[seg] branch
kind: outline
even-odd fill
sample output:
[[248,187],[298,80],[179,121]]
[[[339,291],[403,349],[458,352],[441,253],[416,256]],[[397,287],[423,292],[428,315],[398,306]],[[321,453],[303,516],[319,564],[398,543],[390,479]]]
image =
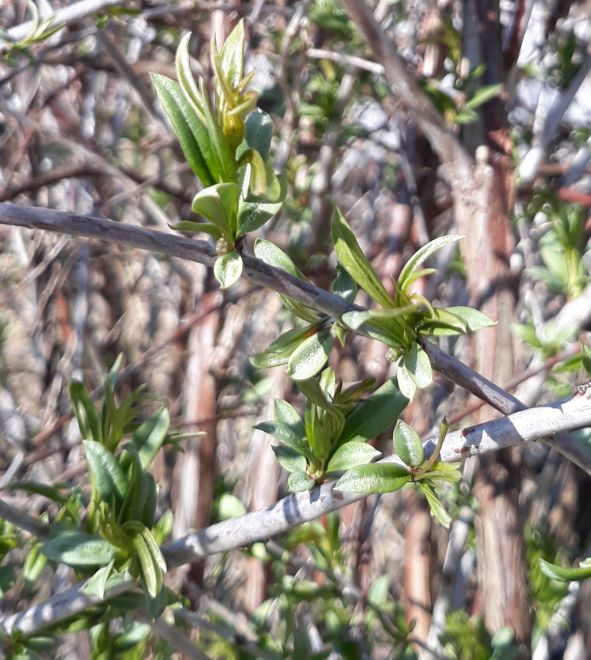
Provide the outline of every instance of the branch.
[[472,167],[472,160],[462,145],[450,129],[442,116],[435,107],[428,96],[420,87],[409,69],[409,65],[401,58],[392,39],[386,35],[376,20],[371,10],[363,0],[342,0],[346,10],[373,52],[376,60],[383,65],[385,75],[393,95],[402,101],[422,132],[427,138],[443,164],[447,166],[446,175],[460,178],[463,172]]
[[[210,555],[231,550],[270,538],[363,498],[364,494],[336,492],[333,481],[308,492],[290,495],[269,508],[218,523],[166,544],[162,549],[168,568],[172,569]],[[458,462],[467,456],[477,455],[541,439],[559,431],[564,432],[591,426],[591,388],[580,388],[580,392],[569,400],[522,411],[510,416],[451,433],[447,436],[440,458],[445,462]],[[83,593],[79,585],[25,611],[0,619],[0,631],[8,635],[16,631],[29,635],[45,627],[59,622],[104,601]],[[107,593],[105,599],[136,587],[136,582],[126,581]],[[436,444],[430,439],[425,445],[425,452],[428,457]],[[381,462],[399,462],[397,456],[389,456]]]
[[[8,203],[0,203],[0,224],[39,229],[111,242],[200,263],[212,268],[216,255],[214,249],[206,242],[100,218],[80,215],[34,207],[24,207]],[[272,268],[256,258],[244,254],[244,274],[255,283],[286,295],[335,319],[339,319],[345,312],[360,309],[341,298],[276,268]],[[504,414],[509,414],[527,407],[522,402],[501,388],[428,341],[422,341],[423,345],[435,370]],[[563,434],[556,438],[543,440],[591,475],[591,450],[570,436]]]
[[5,502],[0,501],[0,519],[10,522],[20,529],[24,530],[34,536],[39,540],[46,540],[49,536],[49,527],[44,523]]
[[[121,0],[82,0],[59,9],[49,16],[42,16],[41,21],[51,17],[53,21],[52,25],[63,27],[71,23],[74,23],[90,15],[93,15],[105,9],[113,6],[126,4]],[[0,43],[0,54],[11,47],[10,41],[17,42],[23,40],[32,32],[35,27],[35,22],[31,20],[6,30],[9,42]]]

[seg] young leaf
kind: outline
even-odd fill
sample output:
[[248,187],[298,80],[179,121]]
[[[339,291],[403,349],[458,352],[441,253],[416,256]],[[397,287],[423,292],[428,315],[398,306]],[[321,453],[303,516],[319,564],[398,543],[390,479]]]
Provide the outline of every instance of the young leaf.
[[342,322],[351,329],[362,333],[391,347],[399,347],[403,339],[403,335],[397,326],[390,322],[384,323],[383,319],[374,318],[371,312],[367,311],[351,311],[343,314],[341,317]]
[[445,308],[448,313],[452,314],[461,320],[466,326],[468,332],[473,332],[483,328],[489,327],[497,325],[497,322],[484,313],[476,309],[463,306],[454,306],[454,307]]
[[225,78],[232,88],[237,88],[243,76],[244,46],[245,35],[244,24],[244,20],[240,20],[226,39],[220,53],[220,58],[221,70]]
[[431,514],[443,527],[448,528],[451,522],[451,518],[444,508],[437,496],[431,484],[421,481],[416,484],[420,491],[423,493],[427,500],[429,505]]
[[420,438],[414,429],[399,419],[393,433],[393,442],[396,453],[405,464],[411,467],[418,467],[424,460],[424,452],[422,443]]
[[283,422],[279,421],[274,421],[270,422],[263,422],[254,426],[254,428],[270,435],[280,442],[296,451],[296,452],[305,456],[311,459],[310,449],[304,437],[300,435],[298,430]]
[[464,108],[468,110],[474,110],[500,94],[503,88],[503,84],[493,84],[480,87],[478,89],[468,102],[465,103]]
[[581,567],[577,568],[570,568],[557,565],[540,558],[539,563],[541,571],[547,576],[553,579],[561,581],[580,581],[591,577],[591,566],[588,559],[581,563]]
[[284,202],[268,202],[246,201],[241,198],[239,203],[237,229],[237,237],[242,236],[259,228],[280,211]]
[[204,126],[207,122],[203,100],[196,84],[191,70],[188,46],[191,35],[191,33],[187,33],[181,39],[177,48],[175,63],[177,78],[183,92],[196,111],[200,120]]
[[398,364],[396,375],[398,387],[402,395],[410,401],[412,400],[416,391],[416,384],[410,375],[402,359]]
[[373,392],[367,399],[357,404],[346,418],[345,424],[339,440],[339,444],[345,443],[358,435],[367,440],[375,438],[393,423],[408,404],[408,400],[401,392],[396,385],[394,379],[390,379]]
[[121,499],[125,497],[127,486],[127,479],[121,467],[111,452],[99,443],[91,440],[84,440],[83,443],[93,484],[93,488],[100,501],[109,502],[114,494]]
[[174,80],[159,74],[151,74],[151,78],[163,108],[170,122],[188,163],[193,171],[205,187],[213,185],[219,175],[219,164],[208,135],[208,131],[200,120],[178,84]]
[[263,352],[256,354],[250,358],[250,362],[257,368],[268,368],[287,363],[289,357],[295,348],[312,332],[309,326],[304,328],[295,328],[284,333],[274,340]]
[[258,238],[254,244],[254,254],[259,259],[270,266],[281,269],[294,276],[300,279],[305,279],[304,275],[299,270],[288,255],[275,245],[269,241]]
[[404,355],[401,361],[410,377],[415,383],[418,388],[424,388],[429,386],[433,380],[431,365],[427,353],[422,349],[414,342],[410,349]]
[[398,287],[403,291],[407,290],[408,283],[408,279],[417,268],[433,254],[445,246],[463,238],[463,236],[455,235],[447,235],[433,240],[418,250],[405,265],[400,274],[398,281]]
[[114,560],[112,560],[106,565],[99,569],[81,586],[80,591],[90,597],[98,598],[100,601],[104,598],[107,582],[114,566]]
[[300,472],[305,473],[307,466],[307,462],[306,457],[299,453],[297,451],[290,447],[279,445],[277,446],[273,446],[272,449],[280,465],[286,470],[291,473],[296,472]]
[[117,549],[105,540],[92,535],[81,532],[73,532],[71,533],[63,533],[44,544],[41,550],[44,555],[51,560],[75,567],[102,566],[108,564],[114,559]]
[[238,183],[230,182],[217,184],[204,189],[197,193],[192,203],[192,211],[205,217],[212,223],[219,227],[228,238],[233,238],[235,234],[237,218],[239,191]]
[[257,108],[247,116],[245,123],[245,138],[246,142],[249,147],[258,151],[264,162],[268,160],[273,132],[273,123],[269,114]]
[[143,469],[147,469],[151,464],[156,455],[162,446],[167,436],[170,424],[170,416],[167,409],[163,408],[145,421],[134,431],[131,440],[138,450],[140,462]]
[[337,274],[331,285],[331,292],[341,297],[348,302],[352,303],[356,297],[358,289],[356,283],[348,272],[343,268],[339,266],[337,269]]
[[386,290],[362,251],[350,227],[341,213],[337,208],[333,216],[332,223],[332,239],[339,262],[357,283],[363,289],[377,302],[384,307],[394,307],[394,302]]
[[316,482],[311,478],[304,472],[293,472],[289,475],[288,482],[288,490],[293,493],[300,492],[304,492],[309,490],[313,488]]
[[100,442],[102,437],[99,419],[96,409],[86,389],[83,384],[77,381],[72,381],[69,388],[69,391],[73,409],[79,426],[81,435],[83,439],[88,439]]
[[233,285],[240,278],[243,268],[243,263],[242,258],[238,252],[233,251],[217,258],[214,264],[214,274],[222,289],[227,289]]
[[303,341],[292,353],[288,361],[287,373],[292,379],[297,381],[310,379],[318,373],[328,361],[328,357],[333,345],[333,340],[329,330],[321,330]]
[[133,536],[132,543],[137,557],[139,561],[141,573],[148,594],[153,598],[157,596],[162,587],[162,574],[159,568],[155,562],[142,534],[138,533]]
[[297,410],[290,404],[286,401],[277,399],[274,403],[274,412],[276,421],[286,424],[293,429],[295,433],[301,437],[305,437],[305,430],[303,422]]
[[382,454],[373,447],[365,442],[357,441],[349,441],[342,445],[335,451],[330,460],[325,472],[340,472],[348,470],[354,467],[371,463],[371,461]]
[[175,231],[194,232],[201,232],[206,233],[213,237],[216,240],[222,236],[222,232],[219,226],[208,222],[198,222],[186,220],[183,220],[168,226]]
[[410,481],[411,476],[406,468],[394,463],[375,463],[356,467],[349,470],[338,480],[335,486],[335,490],[350,492],[369,494],[376,494],[392,492],[398,490]]

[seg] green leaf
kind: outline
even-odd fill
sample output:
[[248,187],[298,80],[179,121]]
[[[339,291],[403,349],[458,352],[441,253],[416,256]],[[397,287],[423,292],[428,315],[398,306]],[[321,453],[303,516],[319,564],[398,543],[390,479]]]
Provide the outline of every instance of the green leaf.
[[437,496],[432,486],[425,482],[421,481],[416,484],[419,490],[423,493],[427,500],[429,505],[431,514],[443,527],[448,528],[451,522],[451,518],[444,508]]
[[311,458],[310,450],[307,442],[303,436],[299,434],[298,430],[283,422],[279,421],[269,421],[260,423],[254,426],[254,428],[270,435],[283,444],[293,449],[298,453]]
[[241,236],[258,229],[279,212],[284,202],[278,202],[246,201],[241,198],[239,203],[237,227],[237,236]]
[[336,208],[332,221],[332,239],[339,262],[357,283],[362,288],[377,302],[386,308],[394,306],[394,302],[386,290],[362,251],[349,225],[340,211]]
[[383,319],[374,318],[371,312],[367,311],[351,311],[343,314],[341,319],[344,324],[353,330],[364,334],[391,347],[399,347],[403,340],[403,333],[392,323],[384,323]]
[[463,306],[455,306],[453,307],[446,308],[446,311],[460,319],[466,326],[469,333],[480,329],[497,325],[497,322],[484,313],[476,309]]
[[217,240],[222,236],[222,232],[219,226],[208,222],[198,222],[186,220],[182,220],[170,226],[172,230],[179,231],[190,232],[195,233],[200,232],[207,233]]
[[250,358],[250,362],[257,368],[268,368],[287,363],[289,357],[293,351],[311,332],[310,326],[303,328],[295,328],[284,333],[274,340],[263,352],[256,354]]
[[39,578],[47,563],[47,558],[42,551],[42,543],[34,543],[28,553],[23,566],[22,572],[22,576],[26,583],[31,584],[35,583]]
[[83,439],[90,439],[100,442],[102,437],[99,419],[96,409],[86,389],[83,384],[77,381],[72,381],[69,388],[69,391],[73,409],[79,426],[81,435]]
[[103,566],[110,563],[115,557],[117,549],[105,540],[92,535],[81,532],[72,532],[70,533],[63,533],[47,542],[42,547],[42,552],[48,559],[74,567]]
[[413,428],[399,419],[393,433],[393,442],[395,451],[402,461],[407,465],[411,467],[418,467],[424,460],[424,452],[422,443],[420,437]]
[[322,330],[304,340],[292,353],[288,361],[287,373],[292,379],[297,381],[310,379],[318,373],[327,363],[329,354],[332,348],[333,340],[329,330]]
[[127,481],[124,472],[112,453],[99,443],[91,440],[84,440],[83,443],[85,450],[92,480],[94,493],[100,501],[110,502],[113,495],[121,499],[125,497],[127,486]]
[[81,586],[80,591],[84,594],[90,597],[94,597],[103,600],[106,589],[108,579],[113,569],[114,564],[114,560],[111,560],[107,565],[97,570],[95,574],[91,577]]
[[346,418],[345,424],[339,440],[339,444],[347,442],[356,436],[360,436],[368,440],[376,438],[397,419],[408,403],[408,399],[399,391],[394,379],[390,379],[377,389],[365,400],[357,404]]
[[315,486],[315,481],[303,472],[293,472],[289,475],[288,482],[288,490],[293,493],[299,492],[303,492],[307,491],[311,489]]
[[287,254],[278,247],[269,241],[260,238],[255,240],[254,247],[254,254],[259,259],[270,266],[283,270],[293,276],[305,280],[304,276]]
[[398,388],[403,396],[410,401],[412,400],[416,391],[416,384],[410,375],[402,360],[398,364],[396,375]]
[[286,401],[277,399],[274,403],[274,408],[275,420],[288,425],[295,433],[301,437],[305,437],[305,429],[302,419],[296,409]]
[[307,466],[307,462],[306,457],[290,447],[280,445],[278,446],[273,446],[272,449],[280,465],[286,470],[291,473],[296,472],[300,472],[305,473]]
[[408,351],[403,356],[401,362],[409,375],[418,388],[424,388],[429,386],[433,380],[431,364],[425,351],[419,347],[415,342]]
[[464,108],[468,110],[474,110],[500,94],[503,88],[503,84],[492,84],[479,87],[478,89],[470,99],[470,100],[465,103]]
[[237,88],[243,76],[244,46],[245,35],[244,26],[244,19],[241,19],[236,25],[225,41],[220,53],[220,59],[221,69],[226,79],[230,84],[232,88]]
[[269,114],[257,108],[247,116],[245,123],[245,138],[246,142],[249,147],[258,151],[264,161],[268,160],[273,132],[273,123]]
[[243,267],[243,263],[242,258],[238,252],[233,251],[217,258],[214,264],[214,274],[222,289],[227,289],[237,282],[242,273]]
[[192,170],[205,187],[212,186],[218,177],[220,168],[206,128],[187,99],[178,83],[168,77],[158,74],[151,74],[151,78],[163,108],[170,122],[188,163]]
[[338,472],[345,471],[357,466],[367,464],[379,456],[381,456],[381,452],[365,442],[357,441],[350,441],[343,444],[335,451],[330,460],[325,472]]
[[193,109],[197,112],[199,119],[204,126],[208,123],[204,106],[204,101],[195,82],[190,65],[190,59],[188,47],[191,33],[187,33],[181,39],[177,48],[175,62],[177,78],[181,89],[190,103],[193,105]]
[[158,567],[154,561],[142,534],[138,533],[133,536],[132,543],[137,557],[139,561],[141,574],[144,582],[147,593],[153,598],[157,596],[162,587],[162,574]]
[[339,296],[348,302],[352,303],[356,297],[358,289],[356,283],[349,273],[342,267],[338,266],[336,276],[332,283],[331,288],[332,293]]
[[418,250],[405,265],[400,274],[398,281],[398,287],[404,292],[407,288],[409,279],[412,273],[425,261],[432,255],[443,247],[461,239],[464,236],[456,235],[447,235],[433,240]]
[[63,505],[68,501],[68,497],[59,492],[65,490],[70,490],[70,485],[58,483],[51,485],[33,481],[15,481],[3,486],[0,490],[21,491],[37,494],[47,498],[59,504]]
[[281,201],[284,191],[280,180],[275,173],[271,161],[264,161],[258,151],[249,148],[240,158],[240,164],[250,164],[250,170],[248,174],[250,191],[253,196],[269,202],[277,202]]
[[581,567],[577,568],[570,568],[557,565],[540,558],[539,563],[541,571],[547,576],[558,581],[580,581],[591,577],[591,565],[588,559],[581,563]]
[[367,465],[359,466],[347,471],[337,482],[335,486],[335,490],[358,493],[371,494],[376,494],[392,492],[398,490],[410,481],[411,475],[405,467],[392,463],[377,463]]
[[140,461],[142,468],[147,469],[150,465],[166,439],[170,424],[170,417],[168,409],[164,408],[154,414],[140,425],[133,433],[131,439],[133,443],[138,450]]
[[238,184],[233,182],[221,183],[209,187],[197,193],[192,204],[192,211],[205,217],[212,223],[219,227],[224,235],[229,239],[233,239],[236,233],[236,229],[239,194],[240,190]]

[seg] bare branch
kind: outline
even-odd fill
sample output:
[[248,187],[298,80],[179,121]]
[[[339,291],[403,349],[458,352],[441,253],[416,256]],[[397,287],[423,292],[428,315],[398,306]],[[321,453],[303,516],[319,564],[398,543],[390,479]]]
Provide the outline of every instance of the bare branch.
[[[58,26],[62,27],[75,22],[113,6],[126,4],[121,0],[82,0],[59,9],[52,15],[53,21],[52,25]],[[6,30],[9,40],[16,42],[26,38],[35,27],[35,22],[31,20]],[[0,54],[10,47],[10,42],[6,43],[0,43]]]

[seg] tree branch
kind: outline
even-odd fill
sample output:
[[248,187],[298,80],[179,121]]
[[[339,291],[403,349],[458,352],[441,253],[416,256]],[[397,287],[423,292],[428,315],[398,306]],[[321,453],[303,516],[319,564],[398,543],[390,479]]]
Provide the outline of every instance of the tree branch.
[[[25,207],[9,203],[0,203],[0,224],[36,229],[107,241],[200,263],[212,268],[216,257],[214,249],[206,242],[100,218],[74,214],[35,207]],[[252,281],[316,309],[337,320],[346,312],[361,309],[341,298],[281,270],[269,266],[252,256],[244,254],[244,273]],[[526,407],[521,401],[425,339],[422,344],[429,356],[433,369],[437,371],[504,414],[509,414]],[[554,439],[543,440],[591,475],[591,452],[584,444],[564,433]]]
[[[169,543],[162,548],[169,570],[203,557],[231,550],[284,533],[296,526],[341,508],[364,497],[366,495],[334,491],[335,482],[329,482],[308,492],[289,495],[271,507],[212,525]],[[512,415],[448,434],[441,453],[441,460],[445,462],[458,462],[467,456],[477,455],[541,439],[559,431],[568,431],[591,426],[591,388],[583,388],[569,400],[518,412]],[[45,627],[59,622],[104,601],[83,593],[81,584],[68,591],[53,597],[24,611],[0,619],[0,633],[10,634],[16,631],[29,635]],[[136,587],[136,582],[126,581],[107,593],[105,599]],[[425,443],[425,452],[428,457],[436,445],[432,439]],[[385,458],[382,462],[400,462],[396,455]]]

